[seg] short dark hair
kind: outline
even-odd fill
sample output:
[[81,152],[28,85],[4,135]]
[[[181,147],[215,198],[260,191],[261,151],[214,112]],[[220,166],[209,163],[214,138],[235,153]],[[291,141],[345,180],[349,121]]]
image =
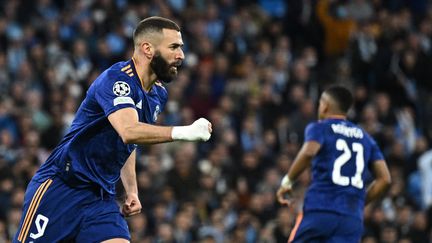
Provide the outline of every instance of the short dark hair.
[[327,88],[324,92],[332,98],[336,103],[341,112],[347,113],[353,103],[353,97],[351,92],[346,87],[340,86],[332,86],[328,88]]
[[169,19],[157,16],[153,16],[145,19],[139,22],[139,23],[133,33],[134,44],[137,39],[137,37],[143,33],[148,32],[157,32],[162,33],[163,28],[164,29],[170,29],[178,31],[180,31],[180,27],[173,21]]

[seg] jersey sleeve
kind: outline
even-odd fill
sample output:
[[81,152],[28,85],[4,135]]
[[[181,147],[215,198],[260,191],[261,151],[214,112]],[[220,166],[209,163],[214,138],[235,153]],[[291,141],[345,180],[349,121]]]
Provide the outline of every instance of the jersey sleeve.
[[306,127],[304,136],[305,138],[305,142],[314,141],[320,143],[318,144],[323,144],[324,142],[324,132],[322,127],[320,123],[318,123],[314,122],[316,123],[311,123]]
[[370,161],[373,162],[379,160],[384,160],[384,157],[380,149],[375,141],[371,138],[371,156]]
[[136,109],[135,103],[136,97],[136,92],[131,81],[129,77],[119,74],[121,75],[107,75],[99,84],[95,93],[95,97],[98,103],[102,108],[106,116],[108,116],[112,113],[120,109],[130,107]]

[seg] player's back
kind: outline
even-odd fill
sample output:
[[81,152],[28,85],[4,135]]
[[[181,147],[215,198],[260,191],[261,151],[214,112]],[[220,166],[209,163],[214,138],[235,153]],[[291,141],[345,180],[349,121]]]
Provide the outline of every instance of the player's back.
[[370,174],[369,171],[370,165],[375,161],[383,158],[381,153],[374,140],[362,129],[356,125],[348,121],[341,119],[326,119],[319,122],[309,124],[305,133],[305,141],[316,141],[322,145],[318,153],[312,161],[312,181],[305,198],[304,211],[313,210],[318,210],[329,211],[352,216],[361,219],[364,206],[364,201],[366,193],[366,181]]

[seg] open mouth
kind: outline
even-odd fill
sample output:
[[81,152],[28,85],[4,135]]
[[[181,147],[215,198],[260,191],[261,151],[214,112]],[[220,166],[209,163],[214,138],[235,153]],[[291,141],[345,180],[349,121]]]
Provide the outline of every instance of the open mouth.
[[177,68],[178,67],[182,65],[182,61],[177,61],[173,63],[172,66]]
[[182,63],[181,61],[177,61],[170,65],[170,70],[173,72],[177,73],[178,69],[181,65]]
[[172,68],[176,70],[181,66],[181,63],[175,63],[171,65],[171,69]]

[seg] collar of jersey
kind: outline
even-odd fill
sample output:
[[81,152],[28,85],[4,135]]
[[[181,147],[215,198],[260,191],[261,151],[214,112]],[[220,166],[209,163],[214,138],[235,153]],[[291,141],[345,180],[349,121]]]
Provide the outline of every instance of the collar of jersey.
[[346,116],[338,115],[332,115],[330,116],[329,116],[325,119],[328,120],[346,120]]

